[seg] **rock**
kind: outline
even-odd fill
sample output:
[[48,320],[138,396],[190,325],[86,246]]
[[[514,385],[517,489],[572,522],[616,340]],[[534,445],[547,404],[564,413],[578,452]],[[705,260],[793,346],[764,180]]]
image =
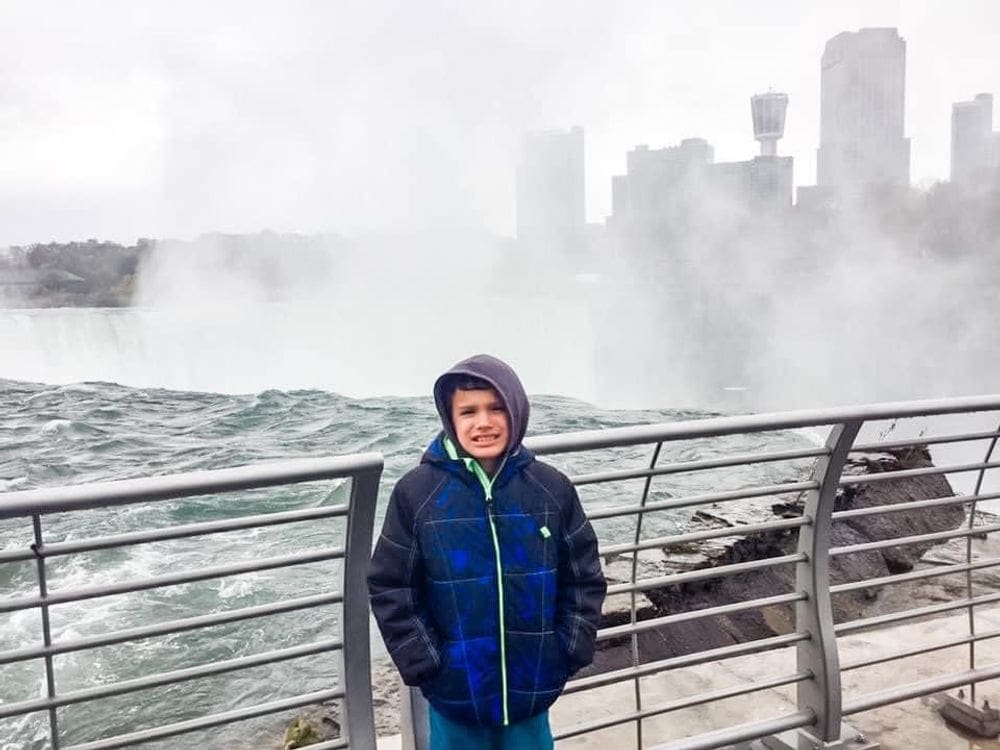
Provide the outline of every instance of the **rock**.
[[332,739],[340,736],[339,706],[334,701],[322,704],[308,707],[300,712],[287,728],[284,737],[283,750],[292,750]]
[[[630,593],[608,595],[605,600],[602,615],[602,626],[625,625],[631,621],[631,603],[632,597]],[[611,585],[630,582],[632,574],[632,558],[624,556],[619,556],[604,562],[604,571],[608,584]],[[656,616],[658,610],[643,592],[636,592],[636,610],[637,620],[643,620]],[[641,578],[655,573],[656,569],[647,561],[639,558],[637,576]],[[598,642],[598,648],[605,648],[620,642],[619,638]]]
[[[922,508],[916,511],[865,516],[844,520],[845,524],[857,530],[861,536],[871,541],[875,541],[904,536],[913,536],[956,528],[965,520],[965,509],[960,504],[935,508]],[[918,500],[953,496],[954,492],[944,475],[928,475],[847,487],[838,501],[838,510],[855,509],[899,504]],[[852,460],[845,469],[845,475],[870,474],[933,466],[927,446],[913,446],[870,457],[865,456]],[[937,543],[931,541],[883,549],[881,553],[890,571],[895,574],[912,570],[919,558]]]
[[[776,605],[761,611],[755,610],[676,623],[638,635],[640,663],[790,632],[794,629],[794,605]],[[662,587],[644,592],[653,609],[643,606],[641,620],[791,592],[795,589],[795,565],[783,565],[721,578]],[[640,578],[793,554],[797,549],[798,530],[792,529],[720,538],[664,548],[658,565],[643,564]],[[947,530],[960,526],[965,517],[961,505],[847,519],[832,526],[830,546],[843,547],[892,538]],[[847,487],[836,499],[835,510],[873,507],[954,495],[944,475],[932,475]],[[699,509],[693,514],[685,531],[733,527],[801,516],[805,497],[785,495]],[[846,554],[830,558],[831,585],[878,578],[911,569],[934,542],[916,544]],[[846,475],[891,471],[933,466],[925,446],[912,447],[854,458],[845,469]],[[832,601],[834,618],[839,623],[869,614],[881,591],[875,587],[835,594]],[[603,654],[587,672],[623,667],[632,662],[631,648],[620,648],[617,654]],[[602,618],[602,627],[621,623],[620,603],[614,601]],[[631,559],[626,557],[615,560],[616,569],[631,572]],[[611,645],[629,644],[632,639],[624,638]]]
[[285,737],[284,750],[291,750],[318,743],[320,738],[316,728],[300,715],[294,719],[285,732]]

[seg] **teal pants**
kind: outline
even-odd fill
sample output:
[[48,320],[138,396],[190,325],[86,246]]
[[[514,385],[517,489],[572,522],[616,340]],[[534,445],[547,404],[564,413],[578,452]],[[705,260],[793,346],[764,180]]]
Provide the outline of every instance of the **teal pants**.
[[480,727],[463,725],[449,720],[436,711],[433,706],[429,706],[430,740],[430,750],[553,750],[553,741],[547,711],[523,721],[503,727]]

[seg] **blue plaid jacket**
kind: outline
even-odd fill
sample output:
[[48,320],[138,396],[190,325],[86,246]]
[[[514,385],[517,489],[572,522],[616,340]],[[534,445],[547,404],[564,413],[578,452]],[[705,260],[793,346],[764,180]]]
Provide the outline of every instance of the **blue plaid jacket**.
[[419,686],[432,705],[447,718],[469,725],[504,726],[543,712],[557,699],[569,675],[592,661],[595,635],[606,587],[597,552],[597,541],[570,480],[522,447],[510,454],[492,483],[491,494],[464,462],[448,455],[441,435],[430,445],[419,466],[405,475],[394,488],[369,570],[370,602],[387,647],[406,684]]

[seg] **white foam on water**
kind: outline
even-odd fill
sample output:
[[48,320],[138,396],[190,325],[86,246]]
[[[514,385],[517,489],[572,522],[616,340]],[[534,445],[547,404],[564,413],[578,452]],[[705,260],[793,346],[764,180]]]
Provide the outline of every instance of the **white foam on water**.
[[22,487],[28,483],[28,477],[22,475],[22,476],[13,477],[9,479],[0,478],[0,492],[14,491]]
[[41,430],[44,433],[54,433],[69,427],[72,423],[72,421],[68,419],[54,419],[46,422],[42,425]]

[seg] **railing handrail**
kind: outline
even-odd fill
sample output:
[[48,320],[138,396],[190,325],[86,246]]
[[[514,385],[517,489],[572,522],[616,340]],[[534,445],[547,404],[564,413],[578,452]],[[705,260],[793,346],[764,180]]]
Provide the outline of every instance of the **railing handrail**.
[[[0,612],[37,607],[43,625],[41,646],[13,649],[0,655],[5,662],[39,658],[44,661],[46,688],[41,697],[8,704],[0,713],[3,718],[47,711],[50,743],[54,750],[63,748],[57,712],[64,706],[203,678],[323,652],[337,652],[339,683],[337,688],[95,740],[73,747],[109,750],[155,739],[161,739],[327,700],[340,699],[344,734],[335,742],[324,745],[374,750],[376,744],[372,703],[366,571],[370,553],[379,482],[385,461],[379,452],[343,456],[298,459],[150,477],[58,487],[48,487],[0,494],[0,519],[26,518],[34,531],[30,557],[15,551],[3,554],[0,563],[35,561],[38,585],[37,595],[0,600]],[[308,482],[333,482],[350,479],[349,500],[317,512],[284,511],[97,537],[53,545],[53,554],[69,554],[193,536],[326,518],[346,517],[343,544],[270,557],[245,559],[94,586],[48,590],[46,563],[52,555],[46,547],[43,520],[49,514],[229,493]],[[343,561],[339,579],[343,590],[333,595],[274,601],[261,606],[150,625],[65,643],[54,641],[48,612],[53,605],[116,593],[127,593],[257,571],[277,569],[335,559]],[[327,604],[340,604],[339,634],[318,641],[203,663],[71,691],[57,691],[53,655],[67,650],[88,649],[97,645],[209,627],[222,622],[234,622]],[[345,658],[344,643],[351,640],[350,658]]]
[[524,445],[538,455],[548,455],[568,452],[621,447],[666,441],[719,436],[750,432],[760,432],[828,425],[852,421],[868,421],[1000,410],[1000,393],[976,396],[891,402],[745,415],[686,420],[653,424],[608,428],[529,437],[524,440]]
[[[234,491],[340,477],[346,478],[360,471],[375,469],[383,464],[383,456],[375,451],[344,456],[294,459],[131,479],[24,490],[0,493],[0,519],[16,517],[194,496],[192,489],[197,488],[199,495]],[[1000,393],[976,396],[893,402],[688,420],[533,436],[524,440],[524,445],[538,455],[627,446],[663,441],[829,425],[846,421],[918,417],[970,412],[1000,410]]]
[[292,459],[216,469],[211,469],[157,476],[34,489],[0,493],[0,519],[71,511],[230,492],[304,482],[344,478],[363,472],[380,469],[384,463],[381,453],[369,452],[332,457]]

